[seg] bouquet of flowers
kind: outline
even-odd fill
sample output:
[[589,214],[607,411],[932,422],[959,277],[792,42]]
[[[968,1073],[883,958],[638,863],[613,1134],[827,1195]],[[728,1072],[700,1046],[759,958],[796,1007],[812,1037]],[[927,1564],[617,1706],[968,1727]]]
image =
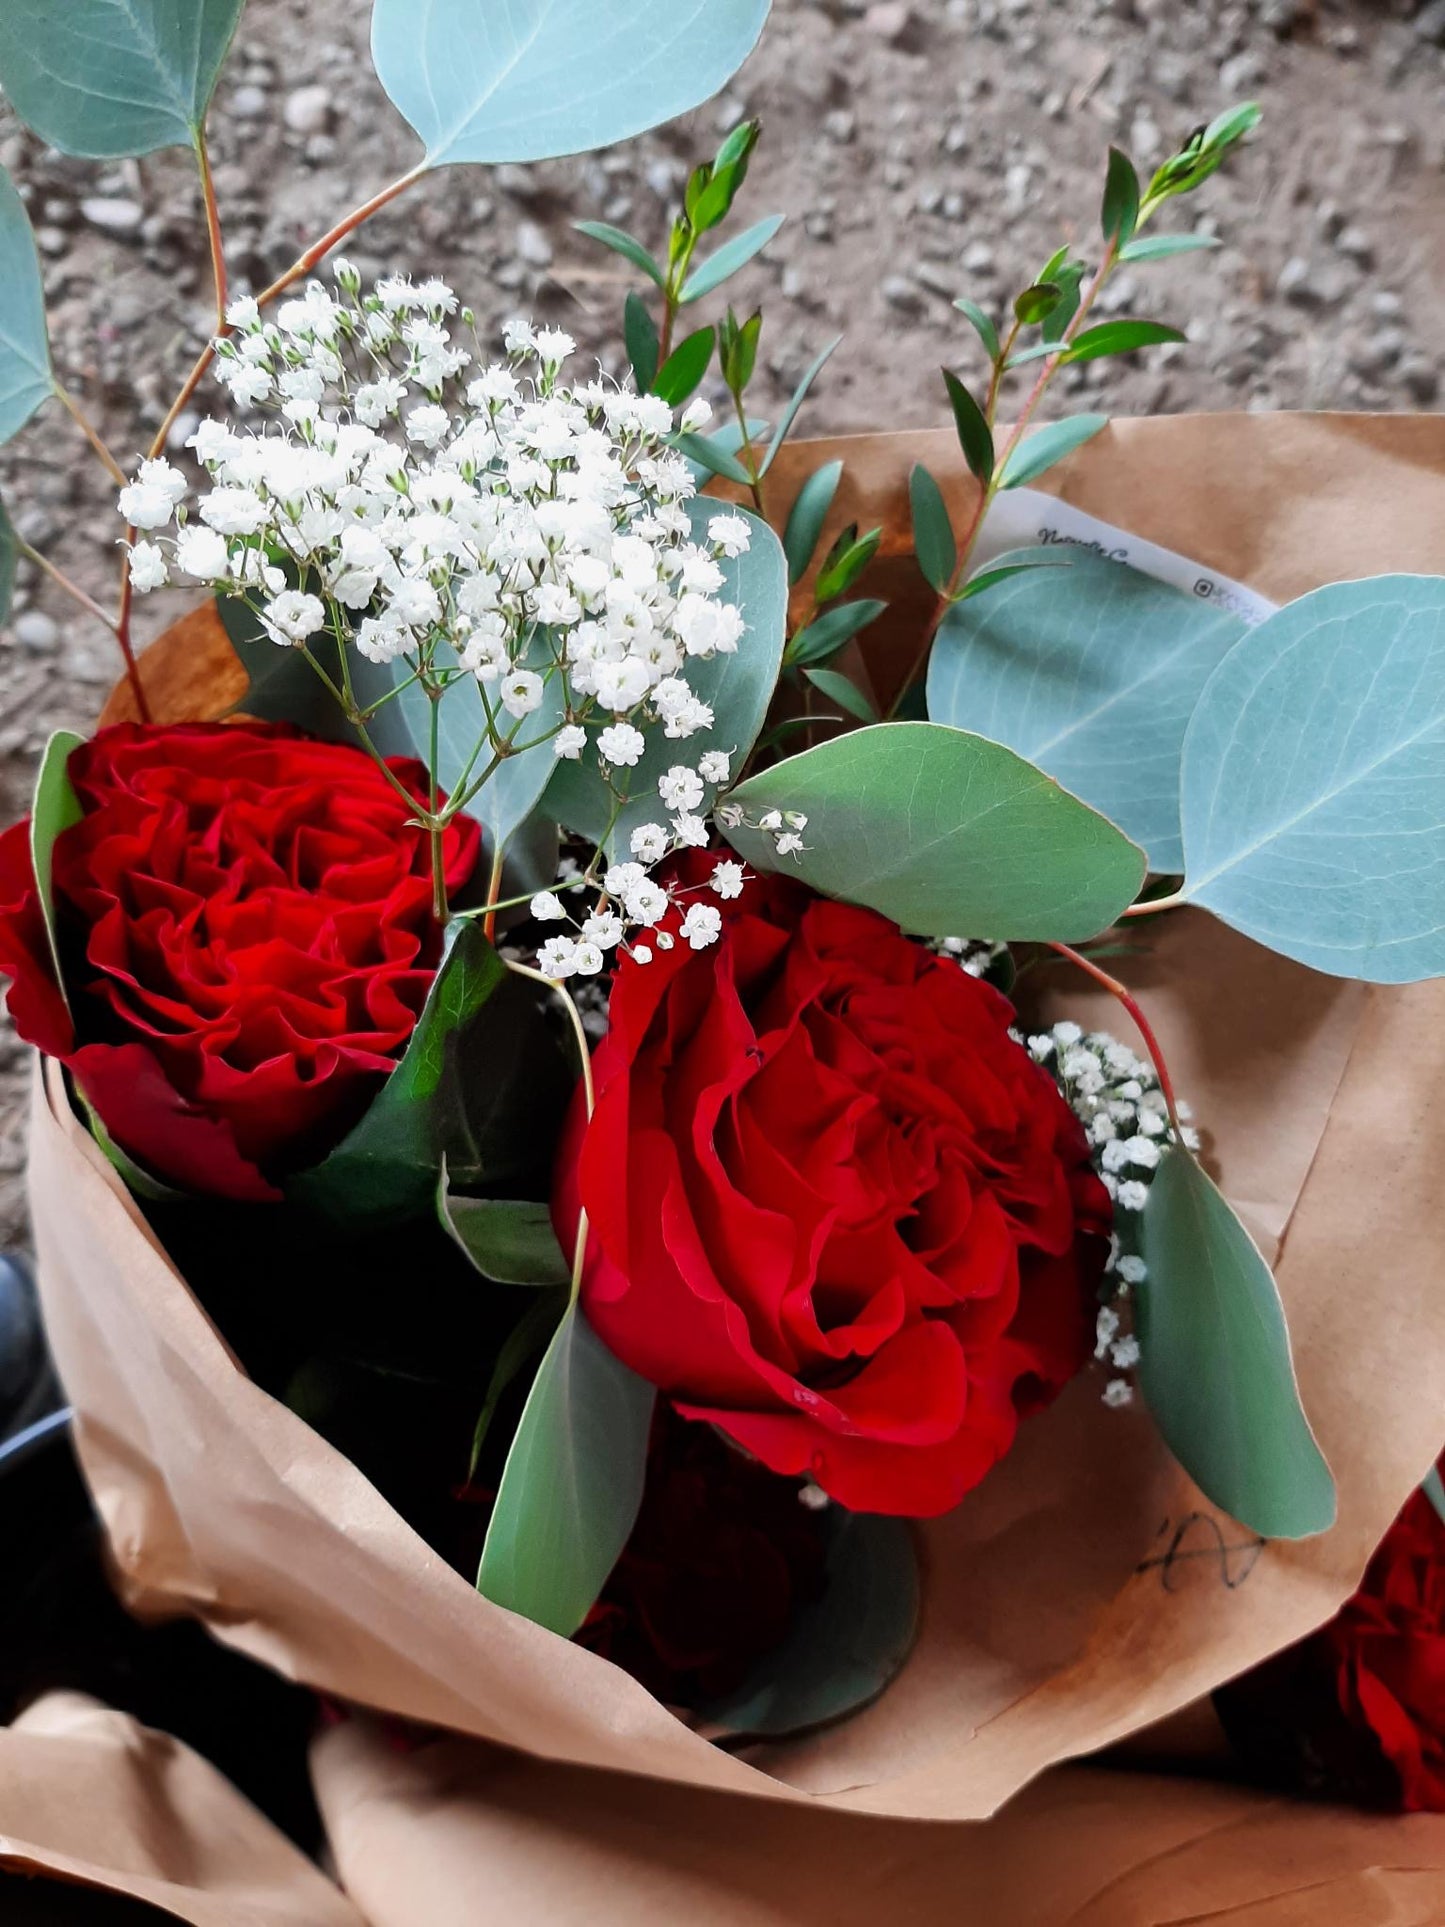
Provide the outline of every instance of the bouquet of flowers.
[[[231,292],[204,142],[205,101],[241,7],[206,0],[192,104],[99,108],[93,45],[40,17],[0,31],[0,83],[40,134],[80,152],[194,144],[214,243],[218,327],[148,457],[121,478],[123,721],[50,743],[29,819],[0,838],[0,951],[15,1025],[47,1060],[36,1108],[34,1193],[47,1313],[91,1477],[131,1593],[204,1609],[224,1635],[343,1695],[559,1757],[735,1786],[794,1784],[917,1812],[985,1808],[1043,1762],[1148,1717],[1121,1689],[1124,1632],[1147,1621],[1183,1698],[1322,1618],[1438,1444],[1424,1401],[1401,1400],[1385,1465],[1336,1482],[1310,1418],[1339,1442],[1350,1374],[1328,1260],[1299,1281],[1319,1408],[1302,1396],[1280,1291],[1267,1263],[1317,1166],[1341,1081],[1378,1072],[1360,1029],[1416,1033],[1428,992],[1364,998],[1441,972],[1445,580],[1410,572],[1320,586],[1269,612],[1216,583],[1203,595],[1084,546],[1006,538],[1006,510],[1108,426],[1096,413],[1039,421],[1061,370],[1184,338],[1158,321],[1096,317],[1113,273],[1209,243],[1168,219],[1255,127],[1247,105],[1190,134],[1147,182],[1111,152],[1095,243],[1061,246],[1001,316],[960,298],[984,375],[945,374],[955,453],[910,467],[907,518],[855,514],[879,472],[788,440],[829,348],[774,425],[749,411],[762,316],[686,324],[769,240],[768,220],[706,251],[746,183],[760,130],[746,122],[692,175],[661,259],[619,229],[583,224],[644,277],[622,317],[626,365],[584,371],[564,330],[517,321],[493,344],[450,285],[397,270],[370,285],[336,248],[394,188],[343,219],[268,290]],[[565,58],[465,7],[376,0],[378,73],[438,165],[528,158],[619,138],[716,90],[754,42],[766,4],[570,6]],[[34,252],[18,195],[0,182],[1,424],[14,433],[53,391]],[[1276,1101],[1230,1151],[1197,1039],[1226,1037],[1253,998],[1298,1020]],[[1155,1608],[1201,1520],[1226,1566],[1270,1563],[1252,1628],[1209,1643],[1213,1596],[1165,1624]],[[1068,1663],[1078,1680],[965,1791],[920,1763],[1020,1702]],[[1073,1492],[1094,1483],[1024,1657],[990,1626],[1043,1577],[1050,1485]],[[174,582],[215,599],[138,662],[132,607]],[[1430,1154],[1408,1102],[1374,1148],[1399,1171]],[[1211,1174],[1263,1143],[1248,1227]],[[211,374],[225,393],[173,464],[168,431]],[[774,1782],[713,1740],[769,1742]],[[933,1702],[921,1754],[894,1750],[902,1722]],[[181,57],[170,27],[138,59]]]

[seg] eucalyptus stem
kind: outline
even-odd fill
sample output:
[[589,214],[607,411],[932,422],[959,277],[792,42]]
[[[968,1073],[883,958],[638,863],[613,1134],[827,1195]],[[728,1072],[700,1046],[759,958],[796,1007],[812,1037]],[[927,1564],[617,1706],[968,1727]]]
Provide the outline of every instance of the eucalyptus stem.
[[217,335],[226,329],[226,310],[228,303],[228,284],[218,203],[216,197],[207,140],[204,127],[196,129],[195,150],[201,186],[213,272]]
[[55,564],[23,539],[17,539],[17,547],[20,554],[50,577],[61,589],[114,635],[116,626],[114,620],[77,584]]
[[126,486],[127,478],[118,461],[68,389],[58,379],[53,381],[53,391],[72,418],[113,480],[121,487]]
[[1050,942],[1049,948],[1075,965],[1120,1002],[1142,1036],[1154,1065],[1172,1124],[1179,1141],[1183,1143],[1183,1130],[1171,1077],[1159,1042],[1146,1015],[1126,987],[1085,955],[1060,942]]

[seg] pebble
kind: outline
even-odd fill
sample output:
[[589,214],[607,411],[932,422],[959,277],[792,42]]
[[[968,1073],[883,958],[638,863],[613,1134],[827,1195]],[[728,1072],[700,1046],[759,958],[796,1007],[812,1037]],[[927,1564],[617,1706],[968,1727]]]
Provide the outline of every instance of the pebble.
[[1413,23],[1414,32],[1420,39],[1437,46],[1445,47],[1445,0],[1429,0],[1415,16]]
[[962,265],[968,272],[988,276],[994,272],[995,264],[995,256],[992,248],[986,242],[974,241],[964,249],[961,257]]
[[264,89],[255,85],[242,85],[236,89],[229,99],[230,111],[235,118],[243,120],[258,120],[266,117],[270,108],[269,96]]
[[324,132],[330,124],[333,111],[333,102],[330,89],[324,85],[314,84],[295,89],[287,97],[282,115],[287,127],[298,134],[313,135]]
[[866,29],[892,45],[898,45],[909,39],[915,31],[916,23],[912,8],[905,0],[875,0],[863,16],[863,23]]
[[1375,248],[1368,236],[1358,227],[1348,226],[1336,235],[1334,245],[1339,252],[1363,268],[1371,268],[1375,259]]
[[924,305],[924,298],[913,281],[904,276],[895,274],[884,278],[880,291],[885,302],[900,312],[915,315],[921,313]]
[[1421,354],[1412,354],[1401,360],[1398,369],[1398,377],[1412,399],[1423,405],[1433,404],[1438,398],[1441,386],[1440,371],[1433,361]]
[[538,198],[539,184],[535,175],[527,166],[514,163],[504,163],[494,170],[493,179],[497,188],[512,198],[524,201],[530,201]]
[[144,218],[144,212],[140,205],[127,199],[96,196],[83,199],[80,204],[80,212],[90,224],[107,232],[119,235],[133,234],[140,228]]
[[524,221],[516,228],[515,245],[517,254],[521,260],[529,266],[539,269],[548,267],[553,259],[553,246],[545,232],[536,222]]
[[851,109],[834,109],[824,116],[823,129],[827,138],[839,145],[847,145],[855,139],[857,125],[857,116]]
[[28,609],[14,619],[12,630],[15,640],[23,647],[39,652],[49,651],[55,647],[59,637],[59,626],[50,616],[40,609]]

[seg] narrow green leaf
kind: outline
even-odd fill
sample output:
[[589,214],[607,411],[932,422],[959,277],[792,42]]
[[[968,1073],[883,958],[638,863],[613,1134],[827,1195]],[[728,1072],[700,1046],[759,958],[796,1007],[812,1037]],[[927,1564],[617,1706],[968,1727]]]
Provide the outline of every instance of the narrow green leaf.
[[979,304],[966,297],[955,299],[954,306],[968,319],[975,330],[991,362],[997,362],[1001,353],[1001,343],[995,324]]
[[741,396],[751,381],[756,363],[762,325],[761,311],[755,311],[743,324],[738,322],[730,306],[723,321],[718,328],[719,358],[724,381],[733,396]]
[[963,585],[953,599],[957,602],[963,602],[984,594],[1012,577],[1038,569],[1069,566],[1062,558],[1041,558],[1014,562],[982,570]]
[[840,334],[824,347],[804,373],[777,426],[761,466],[761,471],[764,475],[770,470],[818,374],[844,338]]
[[1022,326],[1039,325],[1060,304],[1064,291],[1059,284],[1047,280],[1032,285],[1021,292],[1015,300],[1014,307],[1015,317]]
[[957,566],[957,549],[947,508],[937,482],[921,463],[911,470],[909,489],[915,554],[925,579],[941,594],[946,593]]
[[1081,261],[1069,261],[1051,277],[1062,290],[1061,298],[1044,317],[1041,325],[1044,338],[1051,343],[1060,342],[1079,309],[1085,267]]
[[736,1692],[699,1709],[702,1719],[733,1734],[777,1738],[814,1729],[855,1712],[874,1701],[901,1669],[916,1637],[921,1592],[915,1547],[907,1522],[896,1518],[850,1513],[832,1505],[822,1525],[827,1538],[826,1586],[821,1598],[798,1613],[786,1639]]
[[68,774],[68,761],[72,752],[82,745],[83,739],[72,731],[62,730],[52,733],[43,755],[32,801],[30,824],[30,847],[32,866],[57,984],[65,992],[53,894],[53,854],[56,837],[81,820],[82,810]]
[[484,1447],[501,1400],[531,1359],[549,1345],[565,1314],[568,1300],[566,1290],[549,1289],[535,1295],[498,1349],[483,1404],[475,1425],[468,1481],[475,1478]]
[[72,1080],[72,1091],[84,1114],[87,1127],[104,1155],[135,1196],[151,1202],[173,1202],[181,1199],[186,1195],[164,1183],[141,1166],[114,1140],[77,1080]]
[[693,432],[679,432],[670,438],[671,443],[679,452],[705,470],[707,474],[721,477],[742,486],[751,486],[751,477],[736,456],[728,452],[717,438],[709,438]]
[[1245,102],[1223,111],[1206,127],[1201,146],[1207,151],[1230,147],[1256,128],[1262,117],[1262,108],[1256,102]]
[[790,511],[783,539],[790,585],[795,586],[803,579],[811,562],[842,477],[844,463],[835,459],[815,471],[803,484]]
[[595,1603],[635,1524],[642,1499],[655,1390],[607,1351],[575,1302],[567,1311],[539,1367],[508,1456],[486,1538],[476,1586],[484,1597],[567,1638],[576,1632]]
[[95,158],[135,157],[166,146],[190,146],[204,120],[219,71],[239,21],[245,0],[61,0],[5,0],[0,10],[0,84],[16,113],[49,144],[67,154]]
[[625,258],[643,272],[661,289],[666,289],[666,272],[642,244],[624,231],[608,223],[592,221],[573,222],[575,230],[595,240]]
[[871,698],[846,676],[839,672],[823,668],[804,668],[804,674],[823,694],[861,722],[870,724],[880,722],[880,713]]
[[0,497],[0,625],[4,624],[9,611],[13,594],[18,554],[18,539],[8,516],[3,499]]
[[1138,220],[1140,204],[1140,182],[1130,158],[1115,146],[1109,149],[1106,178],[1101,209],[1101,226],[1105,242],[1126,245],[1132,237]]
[[656,324],[643,299],[635,290],[629,290],[624,303],[624,342],[639,393],[650,393],[657,377],[660,347],[660,340]]
[[1141,1386],[1160,1431],[1180,1464],[1207,1496],[1246,1527],[1270,1538],[1303,1538],[1329,1529],[1337,1515],[1334,1482],[1302,1409],[1282,1304],[1267,1265],[1229,1205],[1193,1157],[1171,1146],[1155,1171],[1143,1217],[1141,1247],[1147,1278],[1137,1289]]
[[993,473],[995,455],[993,434],[981,407],[962,381],[949,370],[943,369],[943,373],[953,412],[959,440],[969,469],[981,483],[987,484]]
[[734,274],[765,247],[782,227],[785,216],[781,214],[764,218],[721,247],[698,266],[689,277],[681,292],[681,302],[688,305],[711,292]]
[[1146,235],[1135,239],[1120,251],[1120,262],[1135,263],[1167,258],[1189,252],[1216,248],[1221,244],[1216,236],[1198,233]]
[[54,390],[39,261],[27,212],[8,173],[0,168],[0,445],[12,438]]
[[711,361],[716,339],[715,330],[710,326],[699,330],[685,338],[673,352],[657,373],[651,385],[654,393],[674,407],[679,407],[694,394],[706,374]]
[[1106,356],[1133,352],[1145,347],[1181,342],[1187,338],[1181,330],[1164,324],[1142,320],[1118,320],[1100,323],[1086,329],[1074,339],[1064,353],[1064,362],[1072,364]]
[[786,659],[791,666],[803,667],[823,662],[840,651],[849,640],[885,612],[888,606],[884,601],[866,598],[841,604],[823,613],[793,637],[788,647]]
[[373,63],[387,95],[424,142],[427,168],[462,163],[527,162],[603,148],[672,119],[709,99],[730,79],[755,45],[770,8],[765,0],[531,0],[482,5],[474,0],[374,0],[371,37]]
[[1445,1485],[1437,1467],[1432,1466],[1422,1482],[1420,1489],[1428,1499],[1438,1518],[1445,1524]]
[[1005,364],[1006,370],[1011,371],[1019,366],[1060,354],[1061,346],[1057,340],[1045,340],[1026,348],[1012,353]]
[[1098,414],[1087,414],[1039,427],[1017,446],[1005,464],[1000,487],[1013,488],[1032,482],[1107,426],[1108,417]]
[[1106,930],[1135,898],[1146,874],[1143,853],[1114,826],[1014,752],[985,738],[935,724],[895,722],[856,730],[747,778],[729,797],[753,819],[772,809],[805,814],[804,851],[780,859],[766,833],[728,827],[727,838],[756,868],[798,875],[818,890],[873,908],[916,935],[946,935],[979,929],[1000,940],[1074,941]]
[[[707,440],[709,447],[729,455],[735,454],[743,445],[743,426],[735,419],[724,420]],[[706,462],[688,456],[689,467],[696,485],[701,489],[718,472]],[[746,422],[747,440],[755,448],[769,431],[770,424],[765,420],[748,416]],[[674,436],[672,445],[677,446],[679,437]]]
[[496,1283],[519,1286],[569,1286],[572,1271],[553,1230],[549,1205],[530,1201],[475,1198],[450,1192],[444,1175],[438,1194],[439,1212],[444,1227],[483,1275]]
[[815,600],[821,608],[848,592],[857,582],[877,553],[882,541],[883,532],[881,526],[848,544],[836,557],[830,557],[819,575],[815,589]]

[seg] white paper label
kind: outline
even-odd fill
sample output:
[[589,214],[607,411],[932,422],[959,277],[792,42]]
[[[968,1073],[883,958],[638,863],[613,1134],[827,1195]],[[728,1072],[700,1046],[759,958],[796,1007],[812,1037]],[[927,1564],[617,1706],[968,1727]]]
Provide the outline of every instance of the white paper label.
[[1124,564],[1228,610],[1252,626],[1274,612],[1278,606],[1242,584],[1170,550],[1144,540],[1039,491],[1022,488],[1002,493],[995,501],[984,524],[971,563],[972,573],[1009,551],[1028,547],[1068,544],[1082,547]]

